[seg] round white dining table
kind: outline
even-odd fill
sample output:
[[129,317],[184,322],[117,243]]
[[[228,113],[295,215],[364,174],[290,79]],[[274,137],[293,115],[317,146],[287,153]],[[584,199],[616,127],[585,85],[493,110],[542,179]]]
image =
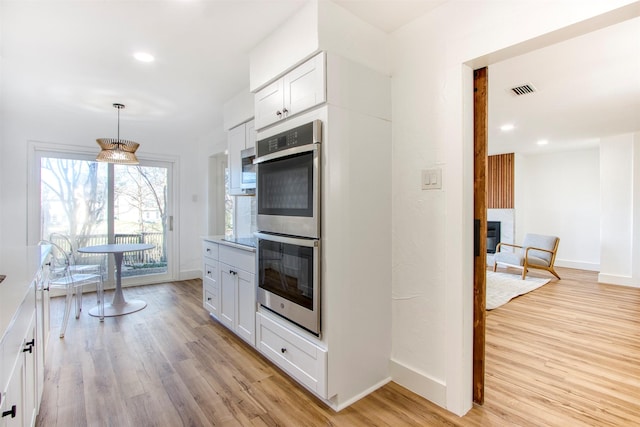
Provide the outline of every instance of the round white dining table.
[[[155,247],[155,245],[149,244],[106,244],[102,245],[89,246],[78,249],[78,252],[93,254],[108,254],[110,253],[114,255],[116,270],[116,285],[115,292],[111,304],[105,304],[104,313],[104,317],[113,317],[128,314],[139,311],[145,308],[147,303],[141,300],[125,300],[122,289],[121,280],[123,254],[126,252],[133,252],[149,250]],[[89,311],[90,316],[99,317],[99,307],[95,307]]]

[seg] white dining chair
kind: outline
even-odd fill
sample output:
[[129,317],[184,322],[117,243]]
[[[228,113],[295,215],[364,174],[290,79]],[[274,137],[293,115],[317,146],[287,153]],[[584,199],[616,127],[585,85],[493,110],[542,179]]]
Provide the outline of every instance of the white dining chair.
[[102,275],[102,271],[94,272],[81,272],[75,271],[71,268],[72,264],[68,253],[58,245],[50,241],[42,240],[39,245],[50,245],[51,249],[50,254],[48,281],[47,285],[48,289],[61,289],[66,291],[64,316],[60,331],[60,338],[64,337],[74,297],[75,297],[75,313],[76,319],[79,318],[82,307],[82,287],[89,285],[96,285],[97,300],[99,309],[99,315],[100,321],[104,321],[104,289]]

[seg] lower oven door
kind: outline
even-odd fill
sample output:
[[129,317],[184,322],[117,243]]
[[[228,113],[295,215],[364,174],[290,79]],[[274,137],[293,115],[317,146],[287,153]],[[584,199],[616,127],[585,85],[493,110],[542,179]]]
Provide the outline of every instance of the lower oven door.
[[258,283],[257,297],[259,304],[318,336],[320,335],[320,241],[316,239],[299,238],[259,232],[254,234],[257,238]]

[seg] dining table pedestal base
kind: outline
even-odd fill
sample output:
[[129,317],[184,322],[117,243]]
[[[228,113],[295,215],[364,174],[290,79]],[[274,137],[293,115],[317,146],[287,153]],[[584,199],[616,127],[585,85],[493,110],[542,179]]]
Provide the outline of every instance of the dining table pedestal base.
[[[144,309],[147,305],[146,301],[138,300],[125,300],[122,288],[122,274],[123,254],[126,252],[135,252],[148,250],[154,248],[155,245],[138,243],[140,244],[111,244],[90,246],[81,248],[77,251],[84,253],[112,253],[114,257],[116,271],[115,274],[116,283],[113,299],[110,304],[104,304],[104,310],[103,317],[112,317],[124,315],[136,312]],[[100,317],[100,306],[92,308],[89,312],[90,316]]]
[[[133,313],[139,311],[143,309],[147,306],[147,302],[140,300],[127,300],[124,304],[114,305],[110,304],[106,304],[104,308],[104,317],[113,317]],[[96,317],[100,317],[99,311],[99,307],[94,307],[89,311],[89,315]]]

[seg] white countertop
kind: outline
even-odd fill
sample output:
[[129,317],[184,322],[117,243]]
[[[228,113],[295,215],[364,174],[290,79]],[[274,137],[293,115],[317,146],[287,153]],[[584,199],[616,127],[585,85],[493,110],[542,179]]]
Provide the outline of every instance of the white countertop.
[[218,236],[202,236],[203,240],[228,246],[240,249],[251,252],[256,252],[256,248],[226,240],[224,240],[226,236],[220,235]]
[[4,335],[11,322],[16,311],[23,301],[31,283],[42,264],[43,254],[46,255],[47,248],[37,246],[9,247],[0,247],[0,275],[5,275],[6,277],[0,284],[0,338]]

